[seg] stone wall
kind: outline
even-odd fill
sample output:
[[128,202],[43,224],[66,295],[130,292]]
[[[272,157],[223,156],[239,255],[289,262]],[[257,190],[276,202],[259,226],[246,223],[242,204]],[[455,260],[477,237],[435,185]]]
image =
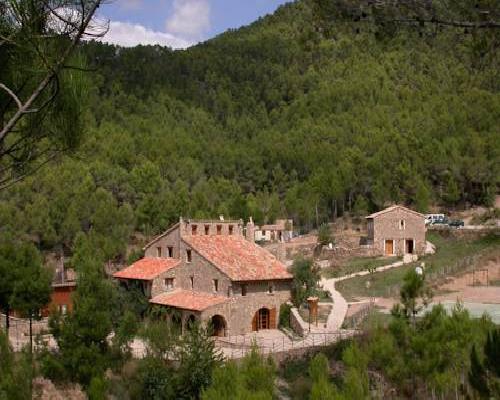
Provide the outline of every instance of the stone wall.
[[172,257],[178,259],[180,256],[180,232],[178,228],[168,231],[163,235],[160,236],[145,249],[145,257],[158,257],[158,248],[162,249],[160,257],[164,258],[168,258],[168,248],[171,247],[173,248],[173,253]]
[[[194,234],[202,236],[203,235],[214,235],[218,234],[225,235],[236,235],[243,236],[244,232],[243,220],[201,220],[181,219],[179,227],[181,236],[188,236]],[[193,231],[193,227],[195,227],[195,231]],[[208,229],[208,234],[206,230],[206,229]]]
[[299,313],[298,309],[294,306],[291,310],[290,315],[290,325],[294,332],[301,336],[304,336],[308,331],[308,325],[304,322]]

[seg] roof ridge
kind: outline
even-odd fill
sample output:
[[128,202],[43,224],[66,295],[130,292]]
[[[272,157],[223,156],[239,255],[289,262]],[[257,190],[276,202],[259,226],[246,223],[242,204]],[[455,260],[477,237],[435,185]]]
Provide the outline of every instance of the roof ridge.
[[394,210],[399,208],[417,215],[422,217],[426,217],[423,214],[409,208],[405,206],[399,204],[395,204],[385,208],[385,209],[380,210],[365,217],[366,219],[370,218],[374,218],[386,213]]

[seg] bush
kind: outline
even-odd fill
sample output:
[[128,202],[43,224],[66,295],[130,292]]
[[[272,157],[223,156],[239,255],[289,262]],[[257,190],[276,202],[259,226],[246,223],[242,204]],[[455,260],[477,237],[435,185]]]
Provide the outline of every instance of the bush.
[[324,223],[319,227],[318,232],[318,242],[322,245],[324,246],[328,244],[333,241],[333,240],[330,227],[328,223]]
[[315,295],[317,283],[320,278],[319,269],[316,267],[311,259],[300,258],[295,260],[292,267],[292,273],[294,277],[292,289],[292,302],[297,307],[304,303],[307,297]]
[[282,328],[290,328],[290,318],[291,308],[292,306],[288,304],[283,304],[280,306],[279,321],[279,327]]
[[40,366],[40,370],[42,375],[47,378],[54,382],[59,382],[67,379],[67,374],[63,364],[58,357],[53,354],[47,350],[45,350],[39,355]]

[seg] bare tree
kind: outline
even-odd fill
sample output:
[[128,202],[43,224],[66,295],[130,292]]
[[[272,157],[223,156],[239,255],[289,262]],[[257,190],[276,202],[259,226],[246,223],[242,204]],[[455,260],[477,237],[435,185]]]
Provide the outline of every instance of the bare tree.
[[107,24],[96,22],[95,13],[103,0],[0,0],[0,189],[7,187],[35,171],[61,153],[75,147],[79,140],[82,130],[82,108],[80,103],[86,89],[83,73],[86,65],[76,49],[82,38],[100,36],[106,32]]

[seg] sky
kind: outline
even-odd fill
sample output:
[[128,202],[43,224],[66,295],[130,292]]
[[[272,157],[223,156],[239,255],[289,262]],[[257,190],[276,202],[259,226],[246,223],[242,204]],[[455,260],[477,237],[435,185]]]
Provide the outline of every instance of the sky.
[[168,46],[176,49],[188,47],[213,37],[231,28],[236,28],[246,25],[267,14],[274,12],[279,5],[289,2],[291,0],[113,0],[102,5],[99,10],[98,17],[109,21],[109,31],[101,40],[105,42],[126,46],[134,46],[140,44],[158,44]]

